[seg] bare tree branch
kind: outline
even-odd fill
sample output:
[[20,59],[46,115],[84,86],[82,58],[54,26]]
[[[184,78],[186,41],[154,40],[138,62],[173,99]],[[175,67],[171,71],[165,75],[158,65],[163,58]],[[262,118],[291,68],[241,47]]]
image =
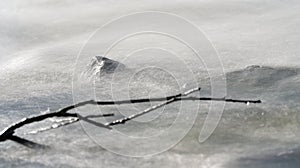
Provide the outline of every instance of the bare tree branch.
[[[11,125],[4,129],[0,134],[0,141],[12,140],[28,147],[40,147],[40,145],[31,141],[24,139],[14,135],[15,131],[19,128],[23,127],[25,125],[44,120],[49,118],[56,117],[75,117],[79,120],[82,120],[90,123],[94,125],[111,129],[110,126],[125,123],[125,122],[138,117],[146,114],[154,110],[164,106],[171,103],[178,101],[221,101],[237,103],[247,103],[245,104],[254,103],[261,103],[261,100],[245,100],[231,99],[221,98],[199,97],[186,97],[190,94],[200,90],[200,88],[194,88],[184,93],[166,97],[154,98],[136,99],[113,101],[99,101],[91,100],[80,102],[76,104],[68,106],[57,111],[30,117],[22,119],[22,120]],[[158,102],[161,101],[165,101],[165,102],[149,108],[139,113],[110,122],[105,124],[98,123],[88,118],[105,117],[113,116],[115,114],[92,115],[84,117],[75,113],[69,113],[67,112],[76,108],[87,105],[117,105],[138,103],[153,102]],[[60,125],[62,126],[67,125],[76,122],[76,121],[68,123]],[[46,130],[57,128],[55,127],[51,127]]]

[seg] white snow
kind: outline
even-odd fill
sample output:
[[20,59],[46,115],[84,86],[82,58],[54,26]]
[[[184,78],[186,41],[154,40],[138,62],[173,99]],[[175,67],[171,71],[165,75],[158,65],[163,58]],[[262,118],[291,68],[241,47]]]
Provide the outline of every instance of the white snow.
[[[105,53],[107,43],[122,27],[109,30],[100,38],[100,42],[89,48],[87,41],[95,31],[106,23],[121,16],[137,12],[150,11],[170,12],[188,20],[198,27],[213,44],[221,59],[227,78],[227,98],[262,99],[264,104],[259,105],[231,104],[227,102],[221,121],[211,137],[203,143],[198,142],[199,133],[209,109],[209,102],[201,103],[198,111],[198,102],[184,102],[165,107],[133,122],[115,128],[114,133],[120,132],[132,137],[149,137],[163,134],[174,122],[180,110],[186,113],[184,117],[177,119],[168,136],[161,138],[159,143],[147,146],[147,141],[129,144],[119,139],[113,139],[110,132],[103,128],[99,128],[87,123],[76,123],[34,135],[27,135],[28,132],[52,125],[49,121],[34,124],[19,130],[18,134],[36,142],[52,146],[51,150],[42,151],[28,149],[9,141],[0,144],[0,167],[161,167],[255,167],[299,167],[299,152],[300,127],[299,100],[300,72],[299,68],[300,56],[300,0],[222,0],[152,1],[148,0],[115,2],[111,1],[55,0],[28,1],[18,0],[2,0],[0,6],[0,129],[22,118],[48,109],[55,110],[79,100],[87,100],[93,98],[104,100],[149,97],[157,97],[175,94],[182,90],[190,89],[200,83],[202,88],[201,96],[209,96],[211,87],[208,74],[203,63],[188,49],[172,39],[154,34],[147,34],[126,39],[108,54],[109,58],[120,62],[131,69],[106,75],[92,82],[81,80],[80,75],[93,57]],[[84,107],[78,111],[83,115],[114,112],[118,118],[122,115],[130,115],[150,106],[153,103],[115,107]],[[117,155],[115,151],[127,152],[134,155],[152,153],[170,143],[176,142],[176,134],[188,132],[181,141],[170,149],[156,155],[139,158]],[[93,141],[93,136],[102,140],[107,146],[101,146]],[[185,129],[192,127],[186,122],[196,120],[190,131]],[[176,32],[177,27],[169,27]],[[81,51],[80,60],[76,58]],[[174,53],[166,52],[166,48]],[[98,121],[106,122],[103,118]]]

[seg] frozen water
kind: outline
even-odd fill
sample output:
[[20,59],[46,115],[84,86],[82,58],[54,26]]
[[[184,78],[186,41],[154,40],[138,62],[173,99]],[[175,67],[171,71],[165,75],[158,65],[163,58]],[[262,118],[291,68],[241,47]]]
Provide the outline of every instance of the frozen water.
[[[300,2],[296,0],[286,1],[275,0],[271,1],[252,0],[248,1],[239,1],[227,0],[221,1],[209,0],[176,2],[167,0],[163,2],[144,1],[111,3],[110,1],[92,1],[88,3],[82,0],[72,1],[16,1],[0,1],[0,87],[0,129],[4,128],[11,123],[29,115],[38,114],[48,109],[55,110],[73,103],[73,100],[87,100],[95,97],[102,100],[163,96],[178,93],[184,85],[187,90],[200,82],[202,89],[202,96],[210,96],[210,85],[209,76],[203,63],[196,60],[192,53],[182,48],[176,43],[160,37],[152,36],[135,37],[129,40],[107,58],[123,63],[128,69],[111,74],[107,74],[91,83],[81,80],[80,76],[95,55],[103,53],[105,48],[100,44],[89,51],[82,52],[82,60],[75,60],[88,37],[99,27],[108,21],[125,14],[147,10],[165,11],[177,14],[186,18],[202,29],[218,51],[226,72],[227,90],[227,98],[238,98],[263,99],[263,104],[255,105],[233,104],[227,103],[221,120],[212,136],[203,144],[198,143],[199,131],[209,110],[209,103],[201,103],[199,113],[193,127],[180,143],[163,153],[152,156],[140,158],[121,156],[106,150],[93,142],[84,131],[83,126],[93,127],[79,123],[34,135],[24,135],[28,132],[51,125],[51,120],[21,128],[17,133],[29,139],[53,147],[48,150],[31,150],[9,141],[0,144],[0,167],[169,167],[299,167],[300,110],[299,29],[299,14]],[[126,126],[116,127],[120,131],[125,132],[133,136],[150,135],[159,128],[168,128],[173,121],[180,104],[175,104],[162,111],[157,111]],[[152,45],[151,40],[162,47],[175,46],[177,57],[161,52],[141,52],[129,57],[122,54],[124,50],[148,44]],[[148,108],[150,103],[131,107],[120,107],[117,117]],[[129,148],[136,146],[112,139],[108,136],[106,141],[112,141]],[[115,107],[105,107],[100,110],[106,113],[118,111]],[[108,40],[116,30],[111,30],[111,32],[102,37],[103,43]],[[91,114],[99,108],[87,107],[84,111]],[[186,102],[182,105],[191,109],[196,105],[192,102]],[[72,84],[76,87],[82,86],[73,95]],[[150,122],[143,127],[135,122]]]

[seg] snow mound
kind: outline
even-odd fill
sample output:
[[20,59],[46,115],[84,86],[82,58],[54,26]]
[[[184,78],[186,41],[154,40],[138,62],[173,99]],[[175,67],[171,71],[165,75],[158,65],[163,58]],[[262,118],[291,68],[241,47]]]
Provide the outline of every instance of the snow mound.
[[101,56],[95,56],[91,61],[87,68],[86,74],[91,77],[105,74],[111,74],[115,72],[124,70],[126,67],[125,65],[117,61]]
[[244,69],[228,73],[227,74],[227,91],[228,95],[235,97],[235,96],[254,97],[259,97],[270,102],[280,102],[284,104],[297,105],[300,100],[300,68],[286,67],[278,67],[256,66],[249,66]]
[[278,67],[271,67],[263,66],[251,65],[253,66],[249,66],[244,69],[237,71],[232,72],[227,74],[227,78],[229,83],[236,83],[234,82],[244,83],[248,85],[256,86],[261,87],[267,87],[272,86],[276,83],[278,83],[281,81],[285,80],[285,79],[294,77],[300,74],[300,69],[296,68]]

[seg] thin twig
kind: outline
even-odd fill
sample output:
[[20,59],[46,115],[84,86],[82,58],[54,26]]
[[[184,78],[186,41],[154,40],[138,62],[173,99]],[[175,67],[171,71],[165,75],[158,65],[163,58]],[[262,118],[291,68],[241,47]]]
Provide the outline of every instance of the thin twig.
[[79,121],[79,119],[77,118],[70,118],[72,119],[68,119],[68,120],[53,124],[53,125],[46,127],[41,128],[37,130],[29,132],[30,133],[26,133],[26,135],[29,134],[36,134],[47,131],[54,129],[60,128],[60,127],[72,124]]
[[190,100],[194,101],[198,100],[205,101],[222,101],[226,102],[239,103],[243,103],[247,104],[251,103],[256,104],[262,103],[262,101],[260,100],[243,100],[231,99],[221,98],[217,98],[201,97],[182,97],[184,98],[179,97],[181,98],[176,98],[176,100],[180,100],[185,101]]
[[[73,117],[71,118],[64,119],[57,121],[55,121],[56,123],[50,126],[38,129],[39,130],[32,131],[28,133],[27,133],[24,135],[31,134],[35,134],[47,131],[54,129],[60,128],[60,127],[72,124],[78,122],[80,120],[82,120],[90,123],[95,125],[95,122],[91,120],[88,119],[90,118],[94,118],[105,117],[114,116],[114,114],[112,113],[96,115],[89,115],[84,117],[78,114],[74,113],[65,113],[67,114],[63,116],[69,117],[67,116]],[[111,129],[110,127],[106,127],[105,125],[106,128]],[[98,126],[99,126],[98,122],[97,125]]]
[[111,122],[105,124],[105,125],[110,126],[116,125],[119,124],[123,124],[128,121],[138,117],[146,114],[154,110],[171,103],[177,101],[176,98],[182,96],[186,96],[194,92],[199,91],[202,89],[200,88],[196,88],[192,89],[182,94],[179,94],[170,99],[163,103],[156,105],[152,107],[148,108],[145,110],[139,113],[131,115],[132,116],[125,117],[121,119],[115,120]]

